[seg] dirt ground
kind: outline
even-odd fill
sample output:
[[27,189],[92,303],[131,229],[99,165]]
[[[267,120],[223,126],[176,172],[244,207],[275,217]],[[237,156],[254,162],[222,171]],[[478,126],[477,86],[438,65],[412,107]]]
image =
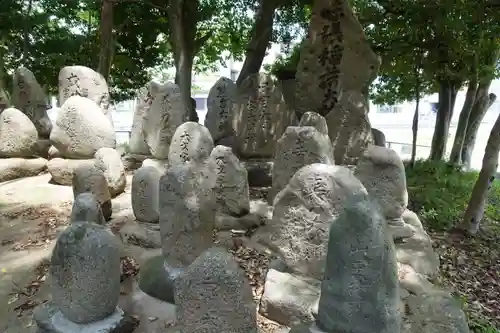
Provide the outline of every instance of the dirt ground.
[[[44,174],[39,176],[0,183],[0,299],[7,300],[7,306],[0,306],[0,332],[15,333],[36,332],[36,326],[32,319],[32,311],[37,305],[50,299],[48,284],[48,263],[57,235],[67,226],[73,200],[72,187],[50,184],[50,174]],[[138,292],[135,281],[140,264],[150,257],[158,254],[160,249],[153,249],[131,238],[124,241],[124,254],[122,258],[122,296],[119,304],[124,310],[134,312],[139,301],[142,311],[152,311],[147,320],[153,321],[159,305],[150,299],[144,300],[144,293]],[[238,239],[227,241],[228,235],[215,235],[223,237],[234,255],[249,277],[257,301],[262,293],[265,273],[269,257],[243,245]],[[126,192],[113,200],[113,218],[108,226],[123,241],[120,230],[126,224],[135,223],[131,207],[130,187],[132,175],[128,175]],[[269,333],[281,330],[281,326],[258,315],[258,322],[262,332]],[[163,332],[163,328],[173,324],[175,310],[173,306],[165,311],[163,307],[164,327],[158,325],[157,330]],[[148,332],[157,332],[148,328]]]

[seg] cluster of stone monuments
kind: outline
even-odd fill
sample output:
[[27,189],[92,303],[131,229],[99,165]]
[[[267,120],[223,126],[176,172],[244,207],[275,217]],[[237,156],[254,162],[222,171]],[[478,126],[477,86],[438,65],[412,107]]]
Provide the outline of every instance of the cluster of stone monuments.
[[[189,120],[190,108],[183,102],[178,85],[152,82],[139,91],[128,156],[120,158],[110,117],[108,86],[99,74],[82,66],[63,67],[59,75],[59,97],[61,108],[54,124],[47,120],[44,93],[30,72],[23,68],[16,71],[18,91],[28,91],[28,96],[13,98],[15,108],[8,108],[0,112],[0,134],[1,180],[31,175],[47,169],[56,184],[72,186],[75,198],[68,227],[59,236],[52,254],[49,272],[52,300],[37,307],[33,316],[40,332],[133,332],[139,320],[120,307],[120,259],[122,245],[110,230],[108,221],[113,218],[112,199],[125,195],[125,169],[138,164],[131,181],[131,206],[137,224],[158,225],[161,253],[141,265],[137,284],[144,296],[156,300],[159,308],[175,305],[175,325],[162,328],[161,332],[258,332],[257,312],[295,332],[383,332],[469,332],[464,314],[449,293],[440,290],[429,281],[438,273],[439,261],[417,215],[407,209],[408,199],[404,165],[397,154],[383,145],[383,133],[371,129],[367,114],[366,89],[378,72],[379,60],[367,45],[361,29],[346,1],[315,1],[308,35],[295,80],[277,81],[265,74],[252,74],[238,87],[228,78],[220,78],[210,90],[205,126]],[[256,303],[244,271],[223,245],[214,243],[214,230],[256,228],[251,241],[264,247],[276,257],[265,274],[264,292]],[[265,200],[250,200],[250,189],[256,187],[270,187]],[[147,332],[149,313],[141,315],[141,332]]]

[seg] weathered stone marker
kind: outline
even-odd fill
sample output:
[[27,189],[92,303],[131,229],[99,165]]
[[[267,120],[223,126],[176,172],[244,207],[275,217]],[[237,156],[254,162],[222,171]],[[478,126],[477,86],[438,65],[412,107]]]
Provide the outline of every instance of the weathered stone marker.
[[342,332],[371,333],[396,333],[400,332],[399,291],[396,257],[392,240],[386,229],[386,221],[379,211],[378,206],[369,201],[366,195],[356,195],[348,199],[344,210],[330,228],[325,271],[316,319],[314,323],[301,324],[291,329],[290,333],[317,332],[337,333]]
[[243,271],[235,260],[225,249],[213,247],[207,250],[194,261],[176,281],[175,294],[176,313],[181,333],[223,332],[228,333],[257,333],[256,310],[250,285]]
[[158,223],[159,219],[159,182],[161,177],[161,173],[157,168],[150,166],[143,166],[134,172],[131,185],[132,207],[136,219],[141,222]]
[[120,257],[121,249],[114,236],[102,226],[87,222],[75,222],[61,233],[52,254],[50,267],[52,302],[43,304],[35,310],[34,317],[41,332],[54,333],[83,332],[98,332],[107,333],[132,332],[134,326],[131,320],[117,305],[120,292]]
[[406,209],[408,204],[408,195],[406,185],[406,177],[404,164],[398,154],[391,149],[379,146],[371,145],[360,159],[355,169],[354,173],[359,180],[363,183],[371,197],[379,203],[381,207],[383,215],[387,218],[389,223],[399,225],[403,223],[401,216]]
[[106,223],[99,203],[96,198],[92,193],[88,192],[83,192],[76,196],[74,201],[70,218],[70,222],[80,222],[85,221],[102,225]]

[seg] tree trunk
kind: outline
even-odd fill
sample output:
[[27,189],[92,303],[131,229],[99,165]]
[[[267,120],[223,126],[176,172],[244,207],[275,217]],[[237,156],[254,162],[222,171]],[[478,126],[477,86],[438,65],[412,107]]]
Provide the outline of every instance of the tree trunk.
[[273,23],[275,11],[278,5],[278,1],[274,0],[259,0],[259,7],[252,30],[250,40],[247,47],[245,60],[236,83],[238,87],[249,75],[259,72],[268,47],[272,37],[273,27]]
[[198,121],[197,118],[196,110],[192,108],[191,92],[192,84],[192,71],[194,62],[194,58],[202,43],[196,40],[196,34],[197,30],[196,26],[198,21],[198,0],[171,0],[168,9],[170,28],[170,42],[172,46],[174,55],[174,60],[176,69],[175,82],[179,86],[182,98],[186,107],[187,119],[191,121]]
[[496,175],[498,164],[500,145],[500,115],[499,115],[492,129],[486,146],[482,164],[482,168],[474,187],[463,219],[461,229],[465,230],[471,234],[475,234],[479,231],[480,224],[483,218],[484,212],[486,206],[488,194]]
[[5,81],[6,73],[5,69],[4,56],[1,52],[2,48],[2,45],[0,45],[0,111],[1,111],[7,108],[10,104],[10,97],[8,92],[7,85]]
[[98,72],[108,81],[111,69],[113,49],[113,9],[114,3],[108,0],[102,0],[101,7],[101,13],[99,29],[99,38],[100,46],[99,55]]
[[412,146],[411,161],[410,163],[412,167],[415,165],[416,156],[417,140],[418,130],[419,114],[420,92],[419,86],[420,86],[419,82],[417,82],[416,87],[416,104],[415,109],[412,126]]
[[441,160],[444,158],[451,119],[453,114],[453,110],[457,92],[458,85],[450,80],[444,79],[439,82],[439,102],[435,123],[435,128],[432,141],[431,151],[429,159],[434,160]]
[[490,84],[484,85],[480,84],[476,96],[476,100],[472,109],[463,144],[461,155],[462,164],[467,171],[471,166],[471,160],[477,134],[483,119],[487,111],[496,100],[496,95],[492,93],[488,94]]
[[465,102],[462,109],[460,114],[452,150],[450,156],[450,162],[454,164],[462,164],[462,151],[464,140],[466,134],[470,116],[474,105],[478,88],[478,84],[477,79],[473,79],[469,81]]
[[29,16],[31,15],[33,4],[33,0],[29,0],[27,9],[25,15],[25,22],[23,38],[23,61],[25,65],[27,61],[29,56],[29,49],[30,45],[29,41],[30,23]]

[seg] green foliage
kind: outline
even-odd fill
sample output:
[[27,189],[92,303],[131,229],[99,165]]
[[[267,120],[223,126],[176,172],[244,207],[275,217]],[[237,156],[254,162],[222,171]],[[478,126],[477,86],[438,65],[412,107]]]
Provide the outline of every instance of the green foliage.
[[274,63],[271,65],[264,66],[265,70],[277,78],[281,78],[286,77],[289,75],[294,76],[300,59],[300,53],[302,42],[292,47],[289,52],[278,56]]
[[[459,167],[440,161],[436,161],[418,160],[413,168],[406,166],[407,183],[409,198],[409,207],[420,216],[430,229],[435,230],[445,230],[451,228],[460,222],[469,200],[474,185],[478,176],[478,172],[463,172]],[[485,213],[485,217],[493,221],[500,221],[500,183],[496,180],[491,189],[488,203]]]
[[437,82],[443,79],[463,83],[477,73],[472,64],[478,56],[480,75],[490,75],[494,69],[484,67],[483,54],[487,53],[492,44],[498,44],[497,37],[499,33],[500,25],[498,25],[499,11],[488,6],[484,0],[440,0],[428,2],[401,0],[352,0],[359,20],[374,51],[380,55],[383,61],[380,70],[380,76],[373,86],[371,97],[377,104],[389,104],[415,99],[417,82],[421,94],[436,92]]

